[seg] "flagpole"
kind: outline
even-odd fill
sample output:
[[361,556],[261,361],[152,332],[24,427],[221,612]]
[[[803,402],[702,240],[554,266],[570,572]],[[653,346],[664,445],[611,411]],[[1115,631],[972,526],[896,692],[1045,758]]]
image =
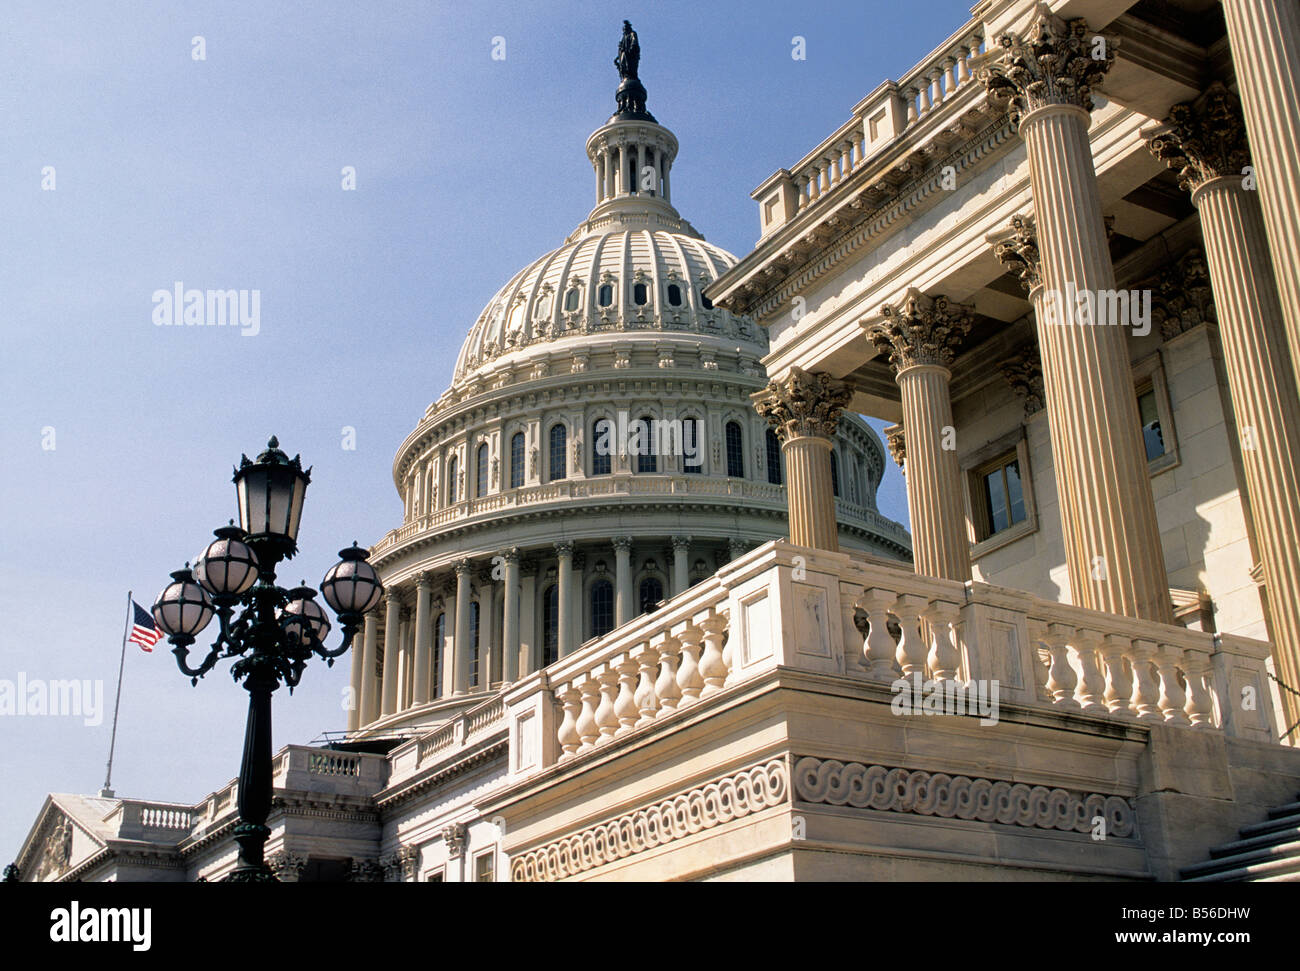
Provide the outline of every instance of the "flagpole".
[[120,706],[121,690],[127,641],[131,628],[134,604],[132,591],[128,591],[126,621],[123,637],[115,704],[105,782],[99,793],[101,797],[112,798],[114,794],[111,788],[111,775],[115,744],[116,731]]

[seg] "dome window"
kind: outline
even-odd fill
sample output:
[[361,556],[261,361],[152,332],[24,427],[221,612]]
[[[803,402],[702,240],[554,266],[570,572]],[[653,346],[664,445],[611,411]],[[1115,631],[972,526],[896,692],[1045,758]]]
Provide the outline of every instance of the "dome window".
[[703,286],[700,290],[700,299],[702,307],[707,310],[713,310],[713,302],[705,295]]
[[633,297],[634,303],[638,306],[644,306],[647,302],[648,296],[648,292],[646,284],[642,283],[636,283],[633,288]]
[[566,450],[567,444],[567,428],[562,424],[557,423],[551,427],[549,434],[549,461],[550,473],[549,480],[554,481],[567,478]]
[[744,462],[743,433],[739,423],[734,421],[726,423],[725,432],[725,439],[727,459],[727,476],[734,478],[744,478]]
[[682,305],[682,295],[680,286],[676,284],[670,284],[667,288],[667,301],[670,306],[677,307]]
[[581,296],[578,288],[574,287],[569,289],[566,293],[564,301],[564,310],[571,312],[579,309]]
[[524,433],[518,432],[511,437],[511,454],[510,485],[512,489],[521,487],[524,483],[525,437]]
[[613,287],[609,284],[604,284],[600,286],[598,293],[598,302],[601,307],[609,307],[613,302]]

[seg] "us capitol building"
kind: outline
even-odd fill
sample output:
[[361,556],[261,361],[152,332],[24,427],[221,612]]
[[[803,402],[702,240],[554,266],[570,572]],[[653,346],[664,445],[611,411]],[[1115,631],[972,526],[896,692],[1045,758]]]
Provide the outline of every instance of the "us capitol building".
[[[277,755],[268,858],[281,881],[1300,879],[1300,400],[1296,364],[1300,357],[1300,16],[1291,0],[1055,2],[981,0],[970,19],[900,79],[881,82],[824,141],[755,189],[761,239],[741,261],[707,242],[671,205],[677,139],[647,111],[636,35],[625,24],[615,114],[586,141],[597,203],[563,244],[515,274],[470,327],[448,388],[415,424],[393,461],[404,520],[370,549],[387,591],[353,646],[348,729],[322,746],[289,745]],[[235,783],[194,804],[59,794],[50,795],[16,861],[24,880],[218,880],[234,866]],[[997,713],[897,707],[900,676],[953,702],[996,691]],[[913,534],[878,513],[875,497],[887,459],[903,466]],[[885,447],[859,413],[890,421]]]

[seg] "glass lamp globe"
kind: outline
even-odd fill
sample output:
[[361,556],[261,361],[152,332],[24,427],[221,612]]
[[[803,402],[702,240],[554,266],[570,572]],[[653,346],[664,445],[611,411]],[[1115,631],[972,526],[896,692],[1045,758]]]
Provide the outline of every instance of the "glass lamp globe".
[[340,551],[341,560],[329,569],[321,583],[321,594],[332,609],[340,616],[347,614],[362,614],[371,609],[379,602],[383,592],[383,588],[376,571],[367,561],[367,552],[354,542],[353,546]]
[[310,481],[310,469],[303,470],[298,455],[291,460],[279,449],[277,439],[273,436],[268,442],[267,449],[258,455],[255,463],[243,455],[232,479],[236,483],[240,523],[247,542],[256,547],[263,544],[281,554],[290,556],[296,552],[296,539],[300,523],[306,487]]
[[243,529],[232,524],[215,530],[216,539],[207,546],[196,562],[193,571],[194,577],[215,600],[228,599],[232,601],[252,587],[258,576],[259,570],[256,554],[243,540]]
[[194,579],[187,567],[171,574],[173,582],[160,593],[153,606],[152,611],[155,622],[167,635],[192,639],[206,627],[214,613],[213,603],[207,592]]
[[323,643],[331,628],[331,624],[325,611],[314,599],[316,591],[309,587],[300,586],[289,591],[289,602],[280,613],[282,623],[287,633],[304,647],[311,646],[314,642]]

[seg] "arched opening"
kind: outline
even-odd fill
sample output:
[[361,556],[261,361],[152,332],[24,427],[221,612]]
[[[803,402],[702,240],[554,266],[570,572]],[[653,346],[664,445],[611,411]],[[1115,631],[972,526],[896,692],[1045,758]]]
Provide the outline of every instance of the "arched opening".
[[743,433],[739,422],[731,421],[725,426],[725,439],[727,459],[727,473],[730,478],[744,478]]
[[558,620],[559,610],[558,585],[552,584],[546,588],[543,600],[543,611],[542,626],[543,630],[541,667],[546,667],[558,660]]
[[591,475],[605,475],[610,474],[612,466],[611,456],[614,448],[614,424],[611,420],[602,418],[595,421],[592,427],[592,434]]
[[488,457],[489,449],[487,443],[483,443],[478,446],[476,457],[476,473],[475,494],[476,498],[482,498],[487,494],[488,486]]
[[567,430],[563,424],[557,423],[551,427],[549,434],[549,479],[552,481],[565,479],[567,475]]
[[656,577],[651,576],[642,579],[639,589],[639,598],[642,614],[653,612],[664,597],[663,583]]
[[516,432],[511,439],[511,454],[510,487],[514,489],[520,487],[524,484],[525,436],[523,432]]
[[777,485],[783,485],[783,455],[778,437],[773,429],[769,428],[765,432],[767,478],[769,483]]
[[614,591],[612,583],[608,580],[597,580],[590,589],[591,631],[593,637],[600,637],[612,630],[614,625]]

